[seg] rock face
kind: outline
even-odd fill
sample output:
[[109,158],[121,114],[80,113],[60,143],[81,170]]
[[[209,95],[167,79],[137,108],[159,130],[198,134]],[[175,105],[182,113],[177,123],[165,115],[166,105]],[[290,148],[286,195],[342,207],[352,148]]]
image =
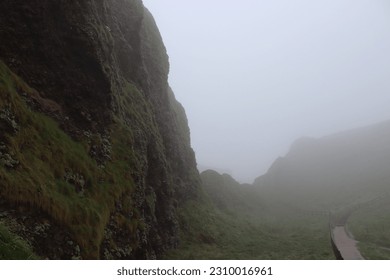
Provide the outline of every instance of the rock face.
[[[140,0],[28,1],[17,0],[0,2],[0,56],[1,64],[0,140],[1,144],[0,185],[0,218],[11,231],[25,239],[41,257],[56,258],[103,258],[107,259],[154,258],[161,256],[164,251],[177,245],[179,225],[176,216],[176,209],[183,201],[197,195],[199,186],[199,175],[196,169],[195,157],[190,145],[189,131],[184,110],[176,100],[167,82],[169,68],[168,57],[155,22]],[[48,246],[33,233],[38,225],[43,237],[49,233],[55,236]],[[62,246],[61,236],[66,236],[66,246]]]

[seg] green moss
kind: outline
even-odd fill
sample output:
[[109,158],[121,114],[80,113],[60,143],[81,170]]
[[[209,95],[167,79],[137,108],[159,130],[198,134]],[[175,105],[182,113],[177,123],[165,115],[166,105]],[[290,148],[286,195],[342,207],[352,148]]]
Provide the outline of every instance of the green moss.
[[5,260],[26,260],[37,259],[38,257],[33,253],[32,249],[24,240],[17,236],[11,233],[4,225],[0,223],[0,259]]
[[[87,139],[76,141],[63,132],[54,120],[40,113],[31,110],[18,92],[24,92],[29,95],[35,92],[9,70],[4,64],[0,61],[0,108],[7,107],[11,108],[19,127],[18,133],[9,133],[4,135],[7,148],[20,163],[13,170],[0,165],[0,194],[8,203],[24,204],[40,209],[48,214],[58,223],[68,230],[81,247],[83,258],[99,258],[99,249],[110,214],[115,209],[115,202],[125,194],[131,194],[135,188],[132,176],[139,168],[139,156],[130,148],[134,142],[132,132],[119,122],[109,128],[112,132],[112,160],[106,163],[105,168],[100,168],[98,164],[89,154],[89,147]],[[64,179],[67,172],[81,175],[85,183],[83,193],[78,192],[77,187]],[[133,207],[129,203],[128,208]]]

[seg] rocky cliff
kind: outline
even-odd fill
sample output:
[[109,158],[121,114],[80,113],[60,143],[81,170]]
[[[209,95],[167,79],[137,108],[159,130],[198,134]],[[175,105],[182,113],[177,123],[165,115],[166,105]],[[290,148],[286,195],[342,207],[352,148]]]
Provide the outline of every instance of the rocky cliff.
[[116,259],[155,258],[163,255],[166,250],[177,245],[179,228],[176,210],[185,200],[198,195],[199,179],[194,154],[190,146],[189,130],[184,110],[176,100],[167,82],[169,68],[168,57],[155,22],[140,0],[86,0],[80,1],[16,0],[0,2],[0,128],[0,223],[11,233],[22,238],[38,257],[56,259],[61,258]]

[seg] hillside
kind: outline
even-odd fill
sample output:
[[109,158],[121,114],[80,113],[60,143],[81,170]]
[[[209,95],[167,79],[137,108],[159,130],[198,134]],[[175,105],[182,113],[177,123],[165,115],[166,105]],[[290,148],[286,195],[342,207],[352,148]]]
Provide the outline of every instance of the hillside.
[[[329,238],[329,209],[336,212],[350,206],[362,205],[351,217],[351,228],[372,258],[387,258],[390,241],[388,237],[388,201],[377,201],[372,199],[389,193],[390,173],[390,121],[317,139],[303,138],[294,143],[286,157],[277,159],[266,174],[256,179],[254,184],[241,184],[229,175],[210,170],[198,172],[185,110],[177,100],[168,82],[169,64],[168,55],[153,17],[140,0],[62,1],[0,1],[0,259],[272,259],[333,259]],[[376,201],[370,207],[364,208],[366,201]],[[369,228],[375,228],[377,232],[367,233]]]
[[328,216],[294,212],[290,211],[276,211],[264,207],[264,200],[253,186],[246,184],[240,184],[227,174],[220,174],[212,170],[205,170],[201,175],[204,194],[196,200],[191,201],[180,212],[182,228],[182,241],[179,247],[168,252],[166,258],[173,259],[288,259],[334,259],[329,240]]
[[[155,22],[140,0],[100,1],[27,1],[18,0],[0,2],[0,164],[0,242],[32,252],[40,258],[61,259],[136,259],[161,257],[167,249],[177,246],[179,240],[178,207],[199,194],[199,178],[184,110],[176,100],[167,82],[169,68],[168,57]],[[32,253],[15,254],[10,251],[3,258],[19,258]],[[20,246],[12,245],[13,240],[21,240]]]
[[255,180],[254,184],[264,196],[282,201],[291,206],[303,207],[315,209],[332,209],[359,202],[363,202],[367,199],[380,195],[389,191],[390,173],[389,174],[390,158],[390,121],[344,132],[317,139],[303,138],[295,142],[285,157],[277,159],[265,175],[261,176]]
[[[297,140],[285,157],[277,159],[266,174],[256,179],[253,185],[241,185],[230,176],[210,170],[201,173],[202,185],[208,202],[207,206],[196,210],[195,206],[191,209],[192,225],[190,232],[199,234],[202,238],[194,237],[186,239],[186,249],[178,250],[174,256],[189,256],[185,253],[194,252],[189,257],[203,258],[201,254],[195,255],[201,243],[203,251],[212,252],[209,259],[216,255],[232,258],[282,258],[299,259],[333,258],[330,252],[329,227],[330,221],[347,223],[348,228],[359,242],[358,245],[364,257],[370,259],[389,259],[389,252],[389,211],[388,207],[390,179],[389,171],[390,161],[390,121],[338,133],[318,139],[304,138]],[[239,248],[247,248],[243,252]]]
[[350,231],[353,232],[354,237],[359,241],[359,247],[364,256],[368,259],[390,259],[390,196],[382,196],[354,212],[352,213],[348,223]]

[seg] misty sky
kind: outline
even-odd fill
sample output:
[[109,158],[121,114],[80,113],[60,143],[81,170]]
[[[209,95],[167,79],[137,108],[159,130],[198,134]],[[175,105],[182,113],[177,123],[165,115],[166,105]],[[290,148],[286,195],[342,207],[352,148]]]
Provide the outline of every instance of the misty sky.
[[223,169],[242,182],[252,182],[254,178],[264,173],[276,158],[285,154],[293,141],[302,136],[318,137],[339,131],[390,119],[390,0],[269,0],[143,0],[144,4],[153,14],[161,33],[169,55],[171,68],[169,80],[177,98],[186,109],[191,131],[192,145],[196,153],[198,165]]

